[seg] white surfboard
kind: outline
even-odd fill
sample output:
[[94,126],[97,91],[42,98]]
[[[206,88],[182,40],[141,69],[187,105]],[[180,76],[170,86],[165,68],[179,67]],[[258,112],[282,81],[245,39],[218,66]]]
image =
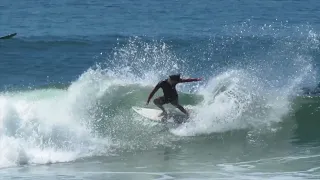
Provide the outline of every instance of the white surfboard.
[[[161,121],[163,117],[159,115],[162,113],[162,110],[158,109],[145,108],[134,106],[132,108],[135,112],[144,117],[154,121],[161,122]],[[168,114],[168,119],[172,118],[174,119],[170,121],[167,122],[173,122],[173,120],[179,120],[180,122],[181,118],[185,118],[187,117],[183,114],[182,113],[169,111]],[[178,119],[180,118],[180,120]]]

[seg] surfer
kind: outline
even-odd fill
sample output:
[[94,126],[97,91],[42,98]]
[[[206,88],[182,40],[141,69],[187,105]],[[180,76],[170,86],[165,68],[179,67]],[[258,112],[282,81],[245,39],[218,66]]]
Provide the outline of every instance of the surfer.
[[0,39],[9,39],[15,36],[16,35],[18,34],[16,33],[12,33],[14,34],[10,34],[5,36],[0,37]]
[[154,104],[158,107],[163,111],[160,116],[162,116],[166,117],[167,113],[162,105],[170,103],[181,111],[188,116],[189,116],[188,112],[179,104],[178,99],[178,94],[175,87],[179,83],[190,82],[197,81],[201,81],[201,78],[192,78],[184,79],[180,78],[180,74],[175,74],[177,75],[170,75],[169,78],[159,82],[152,91],[149,96],[146,105],[148,105],[150,101],[153,96],[157,91],[160,88],[162,88],[164,96],[159,97],[153,100]]

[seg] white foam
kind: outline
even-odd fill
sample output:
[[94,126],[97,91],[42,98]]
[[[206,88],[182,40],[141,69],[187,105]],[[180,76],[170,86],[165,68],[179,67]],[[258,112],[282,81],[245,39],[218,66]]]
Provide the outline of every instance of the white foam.
[[192,116],[192,121],[170,131],[173,133],[180,136],[192,136],[200,134],[209,134],[215,132],[222,132],[239,129],[262,129],[266,127],[270,127],[275,123],[282,121],[282,117],[290,111],[290,96],[306,76],[310,67],[311,66],[307,66],[294,79],[281,87],[266,86],[260,78],[244,70],[229,70],[217,76],[210,79],[207,84],[200,89],[199,92],[204,97],[204,101],[195,108],[195,112]]
[[[58,90],[48,89],[50,90],[36,90],[28,92],[13,93],[9,94],[4,94],[0,96],[0,150],[0,167],[6,167],[21,164],[30,164],[28,163],[40,164],[71,161],[77,158],[93,154],[106,145],[111,143],[107,138],[99,141],[91,134],[90,127],[86,126],[85,120],[90,120],[85,111],[80,111],[86,108],[86,104],[78,103],[80,100],[74,97],[80,89]],[[97,147],[100,143],[101,147]]]

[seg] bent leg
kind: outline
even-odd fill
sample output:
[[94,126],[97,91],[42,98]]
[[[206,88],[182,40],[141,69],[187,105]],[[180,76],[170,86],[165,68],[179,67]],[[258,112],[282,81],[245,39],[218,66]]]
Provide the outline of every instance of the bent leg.
[[188,116],[189,116],[188,112],[184,109],[184,107],[179,104],[178,101],[179,100],[175,100],[170,103],[177,108],[182,112],[186,114]]
[[167,114],[163,106],[166,102],[165,101],[164,97],[159,97],[155,99],[153,100],[155,101],[153,101],[156,106],[160,108],[163,112],[164,116],[165,115]]

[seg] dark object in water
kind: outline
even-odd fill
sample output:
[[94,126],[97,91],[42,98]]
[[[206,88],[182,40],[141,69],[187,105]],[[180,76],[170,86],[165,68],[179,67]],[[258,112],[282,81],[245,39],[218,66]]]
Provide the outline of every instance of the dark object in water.
[[302,88],[303,94],[306,95],[320,95],[320,83],[317,83],[319,84],[315,87],[309,88],[311,87],[306,87]]
[[17,33],[12,33],[14,34],[10,34],[5,36],[0,37],[0,39],[9,39],[15,36]]

